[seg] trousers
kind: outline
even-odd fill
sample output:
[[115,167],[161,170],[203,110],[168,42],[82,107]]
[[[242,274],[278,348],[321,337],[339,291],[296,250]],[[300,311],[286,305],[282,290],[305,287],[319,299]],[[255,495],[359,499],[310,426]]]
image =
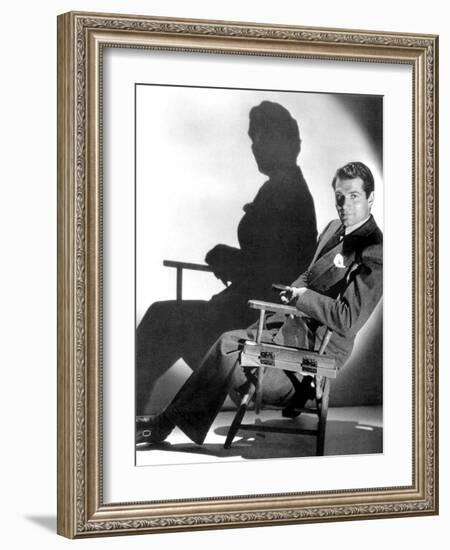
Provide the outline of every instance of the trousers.
[[[245,369],[241,368],[239,362],[239,357],[243,342],[247,339],[255,340],[256,329],[250,328],[245,330],[236,330],[225,333],[214,343],[198,367],[185,383],[164,412],[168,418],[186,434],[195,443],[202,444],[214,420],[221,408],[228,393],[241,396],[247,381]],[[280,406],[286,405],[294,392],[292,384],[282,371],[268,368],[265,373],[262,399],[264,403]],[[262,342],[272,342],[277,330],[265,330],[262,334]]]

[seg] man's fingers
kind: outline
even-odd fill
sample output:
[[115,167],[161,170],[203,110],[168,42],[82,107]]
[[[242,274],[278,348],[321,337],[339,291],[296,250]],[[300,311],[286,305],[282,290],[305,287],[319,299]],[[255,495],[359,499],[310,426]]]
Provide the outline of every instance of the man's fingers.
[[293,289],[290,287],[280,293],[280,298],[282,302],[286,304],[290,303],[293,297]]

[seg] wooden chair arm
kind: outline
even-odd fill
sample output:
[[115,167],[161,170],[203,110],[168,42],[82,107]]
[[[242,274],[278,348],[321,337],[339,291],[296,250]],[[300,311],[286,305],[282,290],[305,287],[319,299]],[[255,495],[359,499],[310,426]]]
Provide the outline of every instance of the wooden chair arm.
[[291,315],[303,318],[304,314],[294,306],[291,306],[277,303],[269,302],[254,300],[249,300],[248,304],[250,308],[257,309],[261,311],[280,313],[287,315]]

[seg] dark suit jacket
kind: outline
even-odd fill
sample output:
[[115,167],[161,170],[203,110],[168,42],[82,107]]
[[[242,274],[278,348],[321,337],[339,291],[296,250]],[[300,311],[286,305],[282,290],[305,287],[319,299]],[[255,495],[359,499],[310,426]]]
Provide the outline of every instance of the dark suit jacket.
[[[320,237],[316,252],[307,272],[294,281],[293,286],[308,286],[306,290],[297,301],[296,307],[313,320],[308,322],[301,318],[288,318],[275,336],[274,341],[279,344],[288,346],[309,347],[313,338],[317,350],[328,326],[333,332],[326,353],[336,358],[339,366],[343,364],[352,351],[356,334],[368,319],[381,298],[383,285],[382,274],[382,233],[371,215],[367,222],[350,234],[345,236],[341,242],[320,257],[320,252],[340,225],[340,220],[331,221]],[[276,319],[272,318],[268,322],[273,325]]]

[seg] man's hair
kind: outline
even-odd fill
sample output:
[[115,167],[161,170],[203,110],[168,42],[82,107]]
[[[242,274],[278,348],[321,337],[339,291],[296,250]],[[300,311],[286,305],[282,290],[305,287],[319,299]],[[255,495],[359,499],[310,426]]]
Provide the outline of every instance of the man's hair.
[[337,180],[345,180],[354,179],[359,177],[363,183],[363,188],[367,198],[374,190],[374,178],[369,168],[361,162],[350,162],[337,170],[332,182],[333,190],[335,187]]

